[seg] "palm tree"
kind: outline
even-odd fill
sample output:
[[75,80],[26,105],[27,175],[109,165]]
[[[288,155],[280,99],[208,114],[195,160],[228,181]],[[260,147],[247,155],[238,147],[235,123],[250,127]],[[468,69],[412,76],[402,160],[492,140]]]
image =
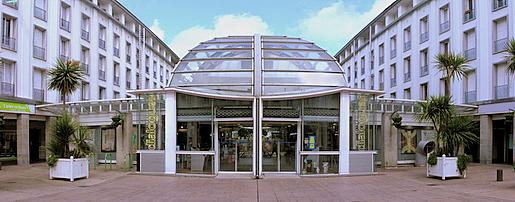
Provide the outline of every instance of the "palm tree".
[[515,39],[511,39],[511,40],[507,42],[506,47],[505,53],[505,57],[507,64],[507,69],[506,69],[509,74],[515,74]]
[[416,115],[416,119],[420,121],[431,121],[436,132],[435,151],[438,152],[442,138],[444,132],[447,131],[447,126],[450,120],[453,116],[455,112],[455,108],[451,103],[451,96],[433,96],[426,102],[418,103],[422,110],[422,113]]
[[65,61],[57,59],[55,66],[49,70],[50,81],[48,86],[49,90],[57,90],[63,97],[63,112],[65,109],[66,99],[68,95],[72,93],[80,87],[80,84],[84,77],[84,72],[80,66],[80,62],[71,60]]
[[467,76],[466,72],[468,69],[467,59],[463,55],[451,53],[441,53],[435,56],[435,62],[439,71],[444,73],[445,77],[445,95],[450,97],[450,83],[452,79],[460,79]]
[[475,144],[479,142],[479,137],[475,134],[479,133],[478,125],[471,116],[456,116],[451,118],[449,122],[446,131],[441,135],[442,142],[446,144],[441,146],[446,149],[444,149],[444,153],[451,153],[455,156],[464,154],[465,146]]

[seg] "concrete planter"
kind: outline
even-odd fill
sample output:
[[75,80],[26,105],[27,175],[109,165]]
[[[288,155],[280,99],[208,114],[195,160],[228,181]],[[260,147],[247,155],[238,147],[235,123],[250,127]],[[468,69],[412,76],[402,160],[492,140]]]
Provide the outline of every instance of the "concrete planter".
[[457,165],[458,157],[447,157],[444,155],[441,157],[437,157],[437,164],[432,166],[428,164],[426,167],[427,169],[427,177],[432,176],[441,177],[442,180],[444,180],[448,177],[461,177],[466,178],[466,171],[467,170],[463,171],[463,175],[461,175]]
[[70,181],[74,181],[74,179],[79,178],[89,178],[89,171],[88,162],[89,162],[87,158],[82,158],[74,159],[73,156],[69,158],[71,159],[58,159],[54,167],[51,167],[49,171],[49,175],[50,179],[59,178],[69,179]]

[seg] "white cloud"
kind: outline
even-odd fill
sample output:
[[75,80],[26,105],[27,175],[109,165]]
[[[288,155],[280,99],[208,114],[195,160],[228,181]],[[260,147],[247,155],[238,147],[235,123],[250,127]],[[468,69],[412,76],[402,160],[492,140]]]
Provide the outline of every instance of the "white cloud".
[[215,37],[221,37],[231,35],[244,35],[265,34],[272,34],[272,32],[267,24],[261,17],[247,14],[234,15],[230,14],[231,15],[226,15],[215,17],[213,27],[206,27],[198,25],[186,29],[175,35],[170,44],[171,48],[176,52],[179,57],[184,56],[188,51],[201,42],[209,40]]
[[164,40],[165,34],[164,30],[161,28],[160,23],[158,19],[154,19],[152,25],[150,26],[150,30],[158,37],[162,40]]
[[[308,17],[300,21],[297,28],[300,34],[307,39],[316,41],[322,45],[341,47],[356,34],[368,23],[396,0],[375,0],[375,1],[369,10],[362,12],[358,11],[354,5],[346,3],[345,1],[340,0],[326,7],[322,8]],[[335,47],[325,47],[329,49]]]

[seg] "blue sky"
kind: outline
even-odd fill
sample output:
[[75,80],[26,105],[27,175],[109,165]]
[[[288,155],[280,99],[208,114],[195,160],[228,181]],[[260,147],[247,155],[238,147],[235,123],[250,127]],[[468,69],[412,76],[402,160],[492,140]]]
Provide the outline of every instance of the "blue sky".
[[334,55],[344,44],[381,11],[395,0],[260,0],[166,0],[118,0],[148,26],[172,48],[179,56],[183,56],[187,51],[200,42],[219,36],[236,35],[251,35],[257,33],[265,34],[282,35],[305,38],[314,42]]

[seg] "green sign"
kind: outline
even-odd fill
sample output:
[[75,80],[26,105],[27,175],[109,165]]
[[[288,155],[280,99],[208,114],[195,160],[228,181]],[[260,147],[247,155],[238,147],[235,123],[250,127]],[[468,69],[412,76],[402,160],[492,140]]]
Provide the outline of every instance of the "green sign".
[[9,102],[5,101],[0,101],[0,111],[17,112],[21,112],[28,113],[32,112],[34,107],[28,104],[22,103]]

